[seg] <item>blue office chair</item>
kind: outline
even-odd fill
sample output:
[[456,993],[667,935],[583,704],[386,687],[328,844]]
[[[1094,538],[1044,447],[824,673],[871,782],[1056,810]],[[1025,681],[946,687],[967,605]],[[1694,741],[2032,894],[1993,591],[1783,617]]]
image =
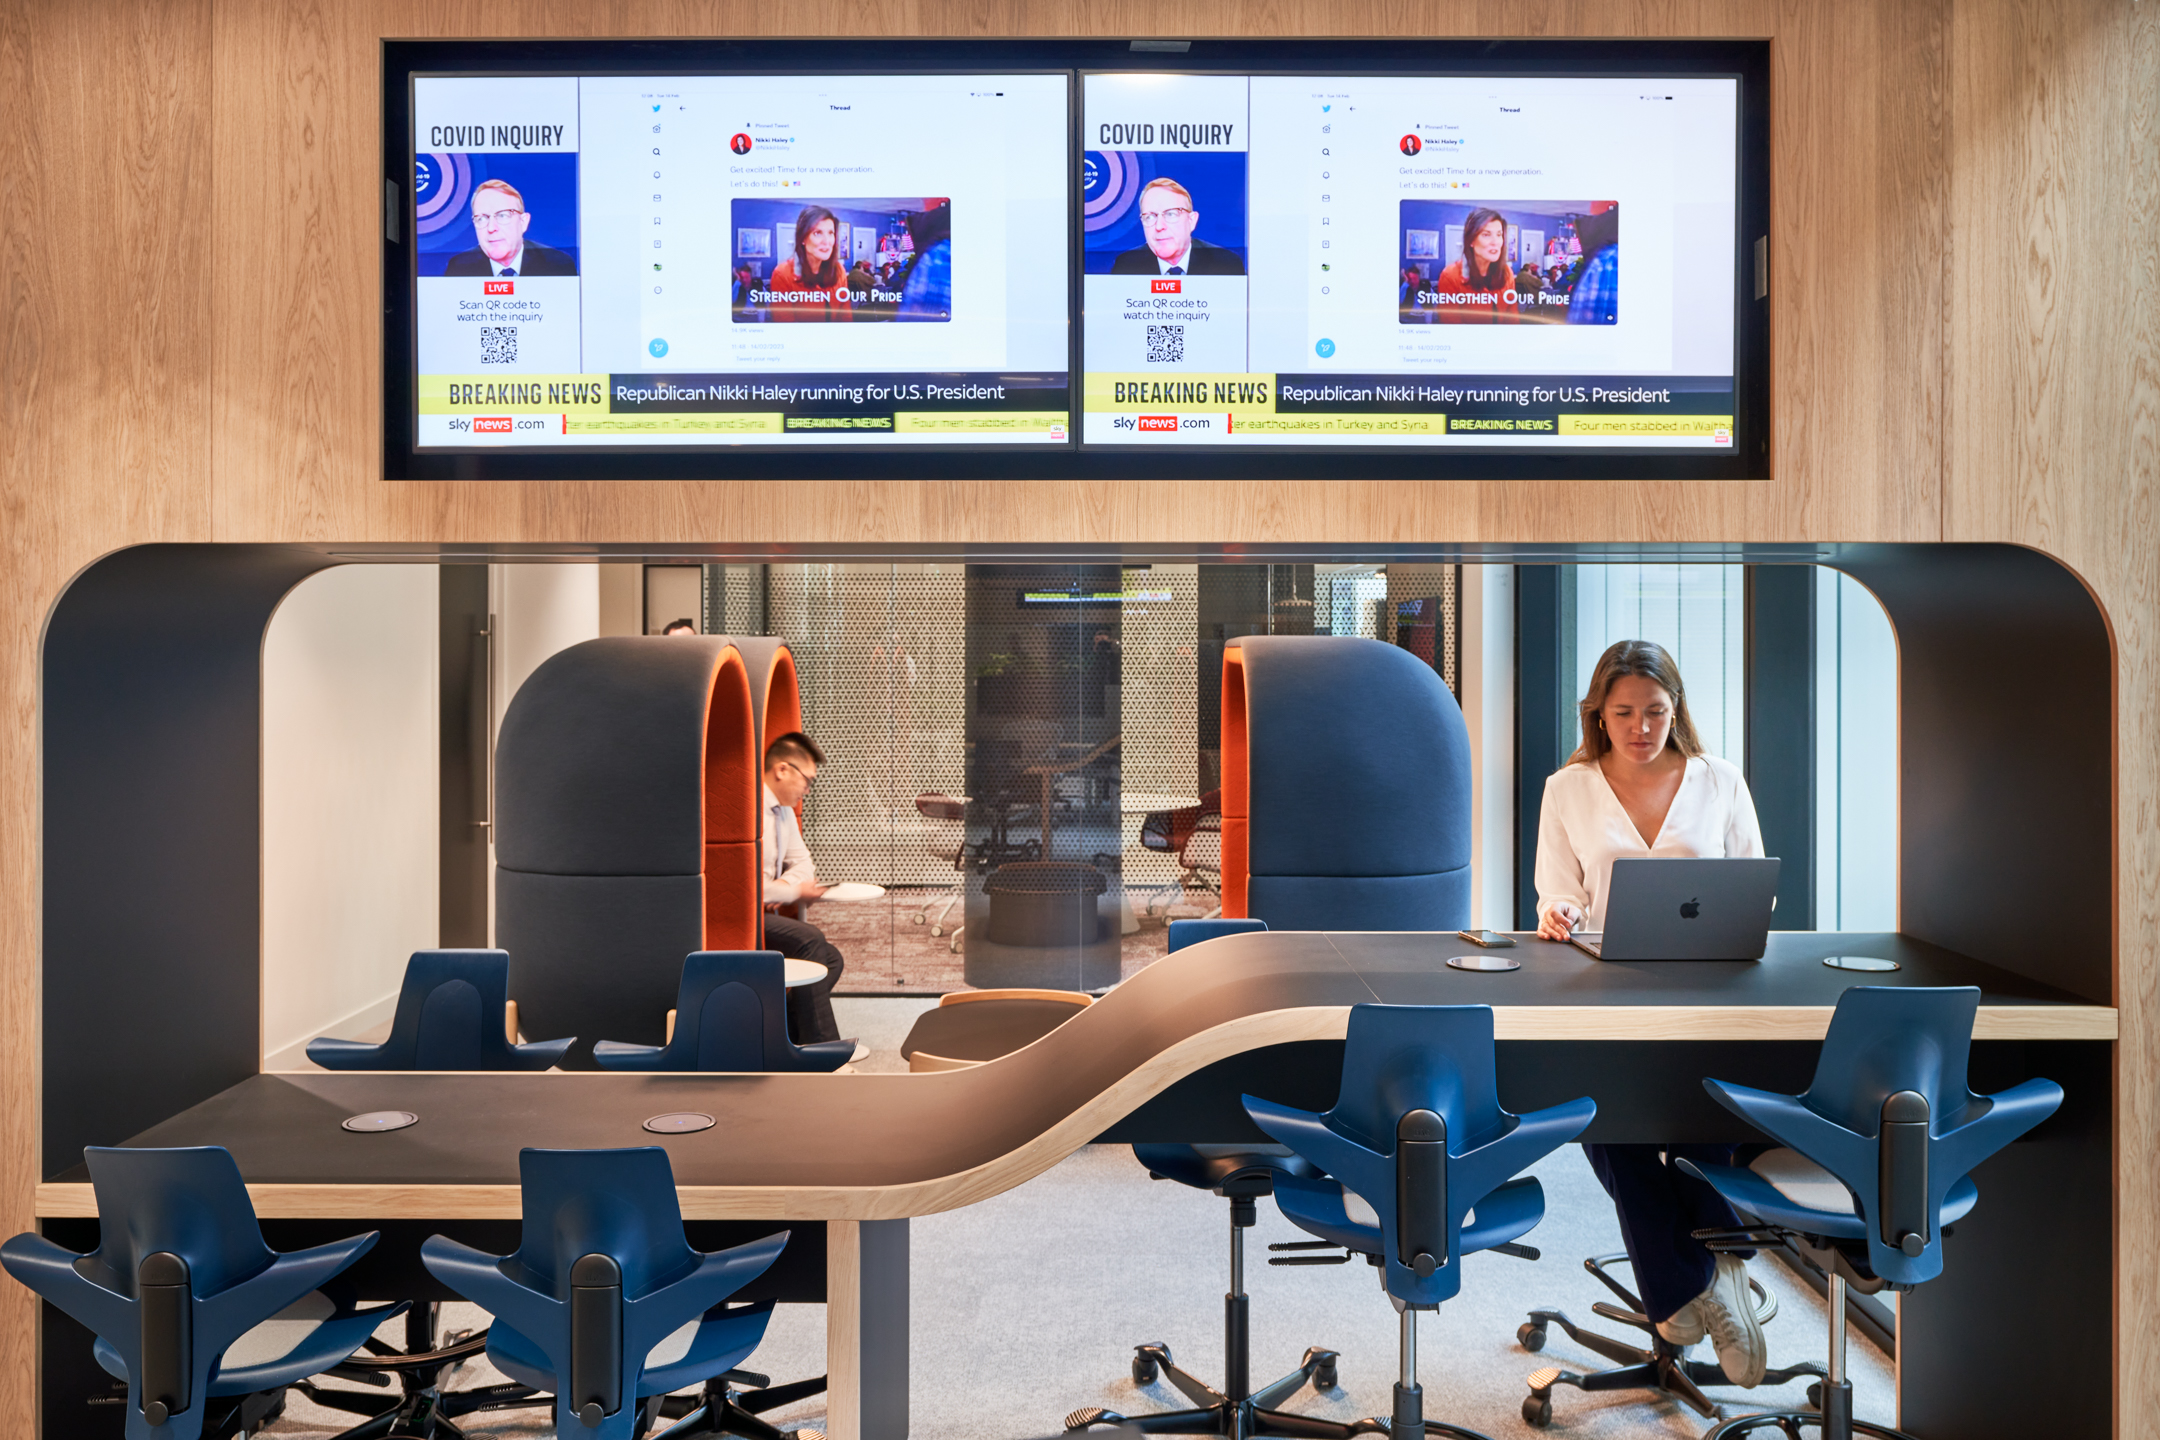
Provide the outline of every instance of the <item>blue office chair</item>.
[[[1231,1275],[1225,1302],[1225,1384],[1219,1391],[1177,1365],[1166,1342],[1136,1345],[1131,1368],[1135,1384],[1152,1384],[1160,1374],[1199,1408],[1129,1418],[1100,1407],[1084,1407],[1067,1415],[1067,1432],[1102,1426],[1138,1425],[1147,1432],[1252,1435],[1259,1412],[1273,1412],[1306,1384],[1324,1392],[1337,1385],[1339,1353],[1324,1347],[1308,1347],[1298,1368],[1256,1392],[1250,1388],[1249,1298],[1243,1289],[1244,1231],[1257,1223],[1257,1200],[1272,1194],[1278,1178],[1287,1175],[1313,1176],[1312,1167],[1285,1147],[1259,1144],[1229,1145],[1139,1144],[1132,1149],[1153,1180],[1173,1180],[1230,1200]],[[1258,919],[1171,920],[1167,946],[1171,953],[1222,936],[1267,931],[1266,923]],[[1353,1434],[1355,1429],[1298,1416],[1306,1435]]]
[[851,1060],[857,1043],[851,1039],[797,1045],[787,1032],[783,956],[773,951],[699,951],[688,955],[683,963],[671,1036],[664,1046],[654,1047],[601,1040],[594,1045],[594,1058],[601,1068],[630,1071],[832,1072]]
[[2064,1097],[2059,1084],[2038,1078],[1985,1098],[1968,1088],[1969,1047],[1981,993],[1977,988],[1860,986],[1841,995],[1808,1090],[1797,1098],[1706,1079],[1711,1095],[1786,1148],[1769,1150],[1745,1167],[1681,1163],[1759,1224],[1743,1230],[1697,1232],[1715,1250],[1791,1244],[1826,1271],[1830,1335],[1828,1377],[1811,1391],[1819,1412],[1770,1412],[1740,1417],[1715,1427],[1706,1440],[1774,1427],[1795,1438],[1809,1424],[1828,1440],[1850,1440],[1854,1434],[1909,1440],[1893,1429],[1854,1419],[1845,1352],[1847,1285],[1868,1293],[1911,1288],[1942,1273],[1942,1236],[1978,1201],[1970,1170],[2053,1114]]
[[1487,1249],[1535,1260],[1538,1252],[1515,1243],[1544,1217],[1542,1187],[1519,1172],[1580,1135],[1596,1114],[1589,1097],[1517,1117],[1501,1109],[1497,1096],[1493,1013],[1487,1006],[1356,1006],[1351,1009],[1340,1094],[1334,1109],[1316,1115],[1245,1095],[1244,1106],[1258,1126],[1322,1173],[1321,1177],[1284,1176],[1277,1182],[1275,1200],[1285,1216],[1320,1240],[1296,1245],[1301,1249],[1343,1248],[1382,1268],[1382,1285],[1400,1312],[1401,1364],[1390,1420],[1361,1422],[1398,1440],[1423,1440],[1428,1433],[1483,1440],[1479,1433],[1441,1421],[1425,1421],[1416,1362],[1416,1317],[1460,1292],[1462,1256]]
[[503,950],[457,949],[416,951],[409,959],[389,1037],[381,1045],[322,1037],[308,1042],[307,1059],[324,1069],[343,1071],[419,1070],[538,1071],[550,1069],[575,1042],[575,1037],[514,1045],[507,1038],[505,1021],[509,958]]
[[375,1231],[303,1251],[280,1254],[267,1248],[237,1165],[224,1148],[85,1149],[97,1201],[101,1245],[86,1256],[27,1232],[0,1244],[0,1263],[11,1276],[94,1332],[97,1364],[130,1387],[124,1421],[127,1440],[220,1440],[252,1428],[282,1410],[283,1388],[345,1362],[401,1304],[359,1310],[349,1303],[334,1279],[375,1244]]
[[[667,1431],[672,1440],[704,1433],[777,1440],[781,1433],[734,1404],[727,1387],[732,1379],[758,1380],[733,1369],[762,1341],[772,1302],[729,1308],[722,1302],[766,1270],[785,1247],[788,1231],[710,1255],[692,1250],[685,1238],[672,1169],[664,1149],[644,1147],[583,1151],[524,1149],[519,1153],[524,1220],[520,1247],[511,1257],[490,1255],[436,1234],[422,1244],[422,1262],[438,1280],[495,1316],[486,1350],[492,1363],[515,1381],[554,1394],[557,1440],[628,1440],[653,1425],[667,1393],[704,1382],[708,1393],[698,1413]],[[816,1390],[785,1387],[762,1391],[763,1408],[773,1408]]]

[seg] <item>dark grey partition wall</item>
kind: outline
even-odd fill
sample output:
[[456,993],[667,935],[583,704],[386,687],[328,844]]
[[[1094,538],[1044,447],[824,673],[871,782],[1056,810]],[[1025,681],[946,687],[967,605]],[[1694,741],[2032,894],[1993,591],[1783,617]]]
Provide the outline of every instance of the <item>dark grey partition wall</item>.
[[260,651],[265,628],[284,595],[308,575],[335,563],[319,549],[278,546],[155,545],[120,551],[90,566],[57,602],[45,634],[41,692],[43,1168],[48,1176],[80,1163],[84,1144],[112,1144],[257,1072],[260,1053]]
[[[342,562],[636,560],[641,547],[188,546],[123,550],[87,568],[56,604],[45,638],[43,674],[43,1152],[47,1175],[75,1165],[82,1145],[122,1140],[246,1077],[259,1065],[260,644],[280,597],[311,572]],[[1903,762],[1901,924],[1906,933],[2101,1002],[2112,997],[2114,659],[2105,617],[2078,578],[2042,553],[2006,545],[1790,545],[1768,546],[1485,546],[1240,548],[1233,556],[1220,547],[912,547],[906,560],[960,562],[1383,560],[1489,563],[1630,560],[1828,564],[1856,576],[1880,598],[1899,636]],[[668,547],[670,559],[769,559],[754,547]],[[895,557],[890,549],[835,547],[787,559]]]

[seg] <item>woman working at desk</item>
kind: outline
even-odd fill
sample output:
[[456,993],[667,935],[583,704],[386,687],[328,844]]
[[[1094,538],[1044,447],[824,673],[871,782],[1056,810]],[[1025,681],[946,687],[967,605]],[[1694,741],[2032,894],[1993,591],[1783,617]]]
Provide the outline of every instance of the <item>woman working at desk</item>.
[[[1540,938],[1564,941],[1577,927],[1601,931],[1616,857],[1760,857],[1764,852],[1752,799],[1738,767],[1705,753],[1690,719],[1678,667],[1663,648],[1648,641],[1617,642],[1601,655],[1580,708],[1582,743],[1566,764],[1547,780],[1542,803],[1535,870]],[[1761,1382],[1766,1353],[1742,1257],[1713,1254],[1691,1236],[1695,1229],[1738,1226],[1737,1214],[1706,1184],[1673,1167],[1678,1158],[1729,1165],[1735,1147],[1728,1145],[1585,1144],[1591,1166],[1613,1200],[1646,1314],[1667,1341],[1687,1346],[1709,1336],[1728,1380],[1744,1387]]]

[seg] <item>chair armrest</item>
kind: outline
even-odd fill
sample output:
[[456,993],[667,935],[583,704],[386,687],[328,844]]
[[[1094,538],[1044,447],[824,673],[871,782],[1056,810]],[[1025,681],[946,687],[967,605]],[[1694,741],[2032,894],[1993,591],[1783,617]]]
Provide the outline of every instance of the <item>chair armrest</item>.
[[505,1002],[504,1025],[506,1042],[514,1047],[520,1043],[518,1002],[513,998]]
[[1946,1192],[1949,1185],[1995,1153],[2051,1116],[2058,1109],[2065,1095],[2061,1086],[2052,1080],[2034,1079],[1986,1098],[1990,1102],[1985,1112],[1969,1122],[1936,1137],[1936,1159],[1931,1171],[1931,1188]]
[[813,1073],[832,1073],[852,1060],[857,1043],[853,1038],[826,1042],[813,1042],[795,1047],[803,1062],[802,1070]]
[[570,1046],[576,1042],[576,1036],[559,1039],[531,1042],[511,1046],[520,1070],[543,1071],[551,1068],[559,1062]]
[[1485,1145],[1449,1159],[1451,1200],[1458,1189],[1472,1207],[1545,1156],[1577,1138],[1595,1118],[1597,1107],[1593,1098],[1586,1097],[1522,1115],[1515,1129]]
[[1770,1137],[1826,1169],[1858,1195],[1873,1195],[1876,1185],[1876,1140],[1852,1132],[1809,1109],[1796,1097],[1705,1078],[1703,1085],[1714,1098]]
[[1276,1142],[1286,1146],[1324,1172],[1369,1198],[1374,1185],[1393,1186],[1393,1161],[1327,1129],[1320,1116],[1246,1095],[1240,1098],[1251,1119]]
[[342,1272],[374,1246],[380,1234],[372,1231],[324,1245],[278,1255],[269,1268],[214,1295],[200,1299],[199,1306],[208,1340],[219,1350],[266,1318],[279,1312]]
[[601,1068],[624,1071],[648,1071],[660,1069],[665,1047],[650,1047],[610,1041],[597,1041],[594,1046],[594,1059]]
[[382,1047],[377,1044],[323,1037],[309,1041],[305,1053],[310,1062],[324,1069],[338,1071],[375,1069]]
[[420,1254],[424,1266],[437,1280],[525,1335],[547,1334],[555,1312],[565,1308],[565,1303],[510,1278],[501,1269],[501,1258],[436,1234],[422,1243]]
[[0,1268],[40,1297],[56,1306],[101,1338],[126,1337],[139,1325],[134,1300],[91,1282],[73,1267],[83,1257],[33,1233],[22,1233],[0,1245]]

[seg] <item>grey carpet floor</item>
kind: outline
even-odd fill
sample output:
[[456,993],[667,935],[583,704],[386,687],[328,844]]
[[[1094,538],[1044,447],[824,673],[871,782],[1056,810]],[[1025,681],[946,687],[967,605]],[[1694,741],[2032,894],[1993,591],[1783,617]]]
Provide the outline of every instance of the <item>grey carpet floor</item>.
[[[1135,1387],[1128,1370],[1133,1344],[1166,1341],[1181,1364],[1213,1383],[1222,1368],[1221,1302],[1227,1275],[1227,1203],[1199,1191],[1148,1180],[1125,1147],[1089,1146],[1038,1179],[976,1206],[912,1221],[911,1435],[917,1440],[1026,1440],[1056,1434],[1066,1412],[1090,1404],[1130,1413],[1184,1406],[1166,1385]],[[1421,1373],[1428,1413],[1503,1439],[1544,1435],[1592,1440],[1699,1436],[1710,1424],[1680,1405],[1557,1389],[1551,1429],[1535,1431],[1520,1418],[1524,1375],[1547,1363],[1583,1372],[1604,1363],[1555,1329],[1542,1356],[1523,1352],[1514,1337],[1528,1307],[1560,1307],[1579,1322],[1619,1334],[1589,1311],[1607,1293],[1582,1269],[1581,1258],[1621,1248],[1609,1203],[1574,1145],[1538,1166],[1549,1213],[1526,1241],[1545,1252],[1538,1263],[1482,1253],[1466,1258],[1463,1293],[1421,1324]],[[1305,1391],[1286,1407],[1339,1420],[1386,1413],[1396,1365],[1397,1318],[1366,1266],[1274,1268],[1264,1264],[1268,1242],[1306,1238],[1266,1203],[1247,1239],[1255,1382],[1291,1370],[1309,1344],[1341,1351],[1339,1388],[1323,1397]],[[1773,1364],[1825,1359],[1826,1323],[1821,1301],[1771,1261],[1752,1268],[1781,1308],[1768,1330]],[[787,1381],[824,1370],[823,1307],[781,1306],[750,1367]],[[897,1046],[915,1017],[934,1000],[837,999],[842,1029],[872,1047],[864,1070],[902,1069]],[[1849,1351],[1861,1417],[1894,1423],[1895,1389],[1891,1362],[1855,1333]],[[297,1398],[269,1435],[326,1437],[345,1423]],[[1775,1389],[1713,1391],[1731,1412],[1802,1403],[1802,1384]],[[542,1412],[511,1412],[467,1424],[474,1434],[521,1436],[549,1433]],[[822,1400],[810,1400],[770,1417],[789,1430],[822,1422]],[[452,1383],[459,1389],[499,1378],[474,1365]],[[451,1325],[473,1325],[484,1319],[473,1307],[453,1307]]]

